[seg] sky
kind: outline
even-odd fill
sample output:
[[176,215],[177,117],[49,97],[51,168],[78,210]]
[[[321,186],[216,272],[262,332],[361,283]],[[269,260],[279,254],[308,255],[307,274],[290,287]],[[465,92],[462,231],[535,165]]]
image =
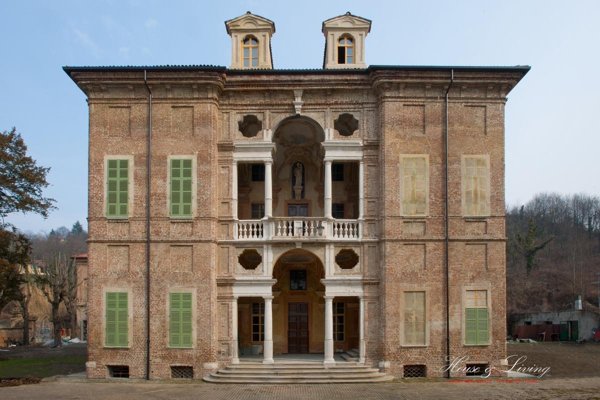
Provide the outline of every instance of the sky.
[[366,64],[411,65],[529,65],[533,68],[508,96],[506,111],[506,200],[508,205],[521,205],[540,192],[600,194],[600,132],[598,126],[600,111],[600,1],[509,0],[445,1],[376,1],[304,0],[300,2],[245,0],[212,1],[156,0],[8,0],[0,2],[0,48],[3,58],[0,64],[0,130],[8,130],[15,126],[25,140],[30,155],[41,165],[52,168],[47,178],[51,185],[44,194],[55,199],[57,208],[47,219],[31,214],[12,214],[7,220],[26,232],[45,232],[80,221],[86,226],[87,195],[88,114],[85,96],[62,70],[62,66],[197,64],[230,66],[230,40],[223,22],[249,11],[273,20],[276,26],[272,47],[275,68],[321,68],[324,42],[321,22],[347,11],[372,20],[372,29],[366,41]]

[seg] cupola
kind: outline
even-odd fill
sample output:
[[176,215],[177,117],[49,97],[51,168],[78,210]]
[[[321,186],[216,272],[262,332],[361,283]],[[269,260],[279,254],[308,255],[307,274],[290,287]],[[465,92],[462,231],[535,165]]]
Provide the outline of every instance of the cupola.
[[231,37],[232,43],[232,52],[231,69],[273,69],[272,55],[271,50],[271,37],[275,32],[275,26],[272,21],[261,16],[255,15],[248,11],[243,15],[233,19],[225,21],[227,32]]
[[323,68],[328,69],[357,68],[366,68],[365,55],[365,39],[371,28],[371,21],[348,12],[342,15],[324,21],[322,25],[322,31],[326,38],[325,45],[325,52]]

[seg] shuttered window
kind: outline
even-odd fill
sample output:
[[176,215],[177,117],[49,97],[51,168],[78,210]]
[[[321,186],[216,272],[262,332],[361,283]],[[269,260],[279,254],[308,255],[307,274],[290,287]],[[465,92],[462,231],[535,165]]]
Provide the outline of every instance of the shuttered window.
[[172,217],[192,217],[192,159],[171,159],[170,174],[171,178],[170,187],[170,212]]
[[192,293],[170,293],[170,307],[169,346],[172,347],[176,347],[187,348],[192,347]]
[[124,218],[128,216],[128,204],[129,168],[129,160],[125,159],[112,159],[107,161],[107,190],[106,205],[107,203],[106,216],[109,217]]
[[469,290],[466,294],[465,325],[465,344],[470,345],[476,345],[489,344],[489,315],[487,301],[487,291],[483,290]]
[[106,298],[105,345],[111,347],[128,347],[128,293],[124,292],[106,292]]
[[489,162],[487,156],[463,156],[462,175],[462,196],[463,214],[466,216],[485,216],[490,214],[490,203]]
[[426,323],[425,292],[423,291],[404,292],[404,345],[426,345]]
[[401,156],[401,192],[402,214],[407,216],[420,215],[426,215],[428,211],[428,160],[427,156],[415,155],[405,156]]

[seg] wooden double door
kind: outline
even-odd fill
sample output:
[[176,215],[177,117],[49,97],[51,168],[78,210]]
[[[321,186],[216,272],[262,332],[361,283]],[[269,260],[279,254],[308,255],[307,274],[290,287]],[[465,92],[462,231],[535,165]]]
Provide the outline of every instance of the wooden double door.
[[308,353],[309,349],[308,312],[308,303],[288,303],[288,353]]

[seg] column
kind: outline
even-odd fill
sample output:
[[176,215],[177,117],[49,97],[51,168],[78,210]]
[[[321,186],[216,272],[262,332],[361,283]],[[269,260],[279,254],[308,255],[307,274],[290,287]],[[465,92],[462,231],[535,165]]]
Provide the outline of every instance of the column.
[[326,159],[325,163],[324,186],[324,218],[332,218],[331,210],[332,206],[332,161]]
[[272,302],[273,296],[263,296],[265,305],[264,310],[264,339],[263,346],[264,344],[263,353],[264,357],[263,360],[263,364],[270,364],[274,363],[273,356],[273,343],[272,320]]
[[269,218],[272,217],[272,162],[273,161],[269,160],[265,162],[265,179],[264,184],[265,196],[264,194],[265,202],[265,217]]
[[361,160],[359,164],[359,181],[358,185],[359,189],[359,219],[363,219],[364,217],[364,161]]
[[360,297],[359,318],[359,363],[365,363],[366,346],[364,345],[366,344],[364,336],[365,320],[365,306],[366,302],[363,296]]
[[332,304],[333,298],[332,296],[325,296],[325,327],[324,350],[324,365],[335,364],[334,355],[333,325],[333,308]]
[[232,188],[231,187],[232,194],[232,199],[231,203],[232,211],[232,216],[234,220],[238,220],[238,167],[237,160],[233,162],[231,177],[232,175],[232,184],[231,182]]
[[239,358],[238,351],[239,347],[238,338],[238,300],[237,296],[234,296],[232,304],[232,336],[233,340],[232,357],[232,364],[239,364]]

